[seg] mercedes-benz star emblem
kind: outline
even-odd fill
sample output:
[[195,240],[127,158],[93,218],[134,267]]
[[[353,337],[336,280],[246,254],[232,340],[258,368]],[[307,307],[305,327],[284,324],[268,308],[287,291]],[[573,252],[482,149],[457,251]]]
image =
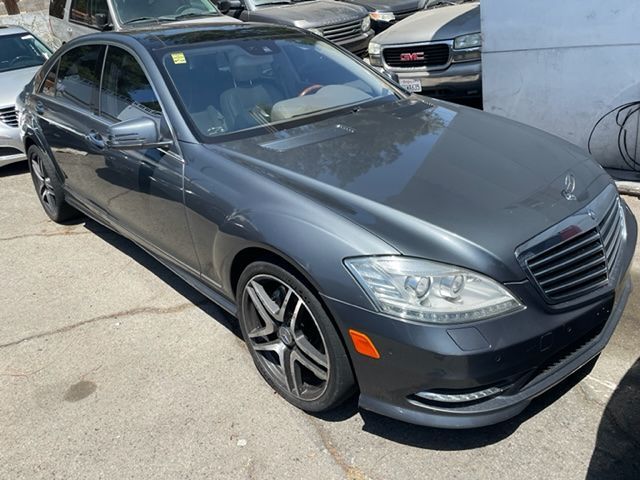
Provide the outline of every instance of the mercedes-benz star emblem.
[[561,191],[566,200],[571,201],[575,201],[577,198],[574,193],[576,188],[576,181],[575,177],[573,173],[568,173],[565,177],[565,188]]

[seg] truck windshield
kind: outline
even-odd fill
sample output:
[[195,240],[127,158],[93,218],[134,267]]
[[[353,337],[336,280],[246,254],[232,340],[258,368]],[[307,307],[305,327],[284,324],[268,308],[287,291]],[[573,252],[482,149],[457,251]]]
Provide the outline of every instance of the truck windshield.
[[20,34],[0,36],[0,72],[22,69],[41,65],[50,57],[51,53],[48,48],[31,34],[25,33]]
[[113,4],[115,8],[117,16],[122,24],[133,23],[140,21],[145,21],[162,20],[166,21],[179,20],[182,18],[200,16],[220,15],[220,13],[211,0],[149,0],[145,1],[135,0],[114,0]]
[[273,130],[274,126],[293,121],[311,122],[313,117],[321,112],[328,114],[348,107],[356,110],[370,102],[384,98],[395,99],[398,92],[381,78],[362,65],[327,42],[303,35],[288,35],[284,37],[254,37],[217,41],[213,43],[175,46],[156,52],[156,57],[163,66],[170,79],[184,112],[204,141],[235,132],[250,130]]

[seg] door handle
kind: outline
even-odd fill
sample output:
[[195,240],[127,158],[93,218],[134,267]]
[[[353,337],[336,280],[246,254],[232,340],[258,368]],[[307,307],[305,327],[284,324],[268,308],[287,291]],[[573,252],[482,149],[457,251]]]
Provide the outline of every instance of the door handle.
[[42,114],[45,112],[45,108],[44,104],[40,101],[37,101],[35,105],[35,112],[38,114]]
[[106,143],[103,138],[99,133],[94,130],[92,130],[86,136],[88,141],[95,147],[99,149],[104,149],[106,145]]

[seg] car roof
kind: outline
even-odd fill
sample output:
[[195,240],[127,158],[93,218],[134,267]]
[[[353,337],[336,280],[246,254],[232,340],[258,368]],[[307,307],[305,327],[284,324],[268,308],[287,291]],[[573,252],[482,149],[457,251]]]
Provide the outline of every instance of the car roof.
[[0,36],[5,36],[9,35],[18,34],[31,33],[22,27],[15,25],[0,25]]
[[137,29],[125,30],[117,32],[105,32],[79,37],[85,41],[101,41],[118,39],[126,42],[125,37],[134,40],[148,50],[154,50],[161,49],[166,47],[245,38],[271,38],[289,35],[300,35],[302,31],[296,28],[269,24],[244,22],[245,23],[222,23],[198,25],[181,25],[177,26],[155,25]]

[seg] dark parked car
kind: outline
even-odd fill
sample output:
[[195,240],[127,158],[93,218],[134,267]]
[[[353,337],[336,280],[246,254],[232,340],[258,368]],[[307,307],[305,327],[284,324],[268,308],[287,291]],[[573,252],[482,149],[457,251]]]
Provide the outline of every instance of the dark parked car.
[[350,5],[329,0],[217,0],[217,4],[222,12],[244,21],[259,22],[302,28],[324,37],[354,53],[361,55],[366,54],[369,42],[374,35],[368,13],[363,7],[356,5]]
[[375,32],[378,33],[407,17],[425,8],[427,0],[339,0],[349,3],[362,6],[369,12],[372,26]]
[[543,132],[475,110],[410,96],[371,68],[322,39],[297,29],[249,23],[214,27],[190,27],[92,35],[69,42],[51,58],[21,96],[21,123],[34,185],[46,213],[55,221],[66,221],[80,211],[135,241],[193,286],[238,318],[246,343],[261,374],[287,401],[309,412],[330,409],[358,390],[361,407],[413,423],[456,428],[490,425],[518,414],[536,397],[597,356],[611,338],[632,289],[627,273],[636,243],[637,224],[609,176],[584,151]]

